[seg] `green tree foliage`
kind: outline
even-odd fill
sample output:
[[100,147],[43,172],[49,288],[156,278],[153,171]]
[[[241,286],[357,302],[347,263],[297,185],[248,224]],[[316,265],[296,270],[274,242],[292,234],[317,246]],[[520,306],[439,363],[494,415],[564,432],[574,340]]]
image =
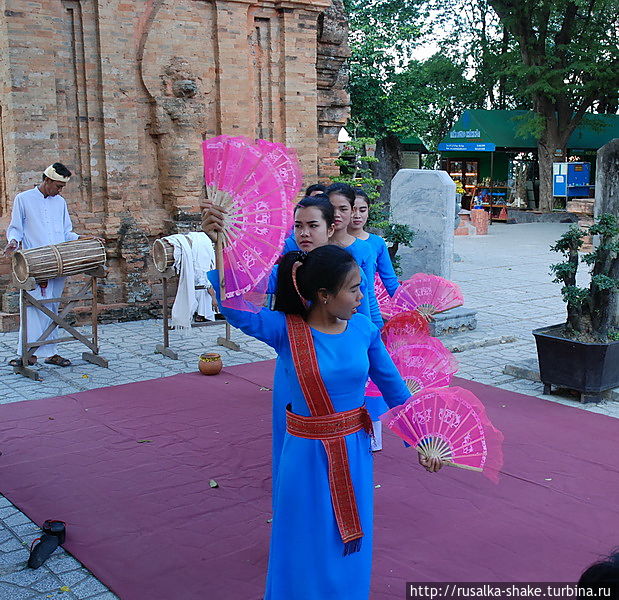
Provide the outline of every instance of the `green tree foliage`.
[[[352,113],[364,135],[382,138],[391,133],[417,134],[431,150],[465,108],[532,109],[537,116],[520,123],[521,131],[535,134],[539,141],[541,208],[548,210],[552,207],[551,173],[552,162],[564,159],[568,138],[585,118],[595,125],[591,112],[617,112],[619,81],[619,1],[611,0],[426,0],[417,2],[382,0],[346,0],[351,30],[351,85]],[[411,53],[418,44],[434,40],[440,51],[425,61],[411,61]]]
[[414,131],[428,148],[436,149],[438,143],[446,134],[463,111],[468,108],[479,106],[483,99],[483,93],[473,82],[465,78],[463,66],[456,63],[444,54],[437,53],[424,61],[410,61],[405,69],[394,75],[393,83],[387,96],[387,104],[390,110],[390,117],[387,123],[388,130],[397,134],[409,135]]
[[466,65],[457,61],[457,57],[438,53],[425,61],[412,60],[411,53],[420,41],[424,6],[420,1],[383,0],[366,2],[355,0],[346,1],[349,16],[351,55],[350,64],[350,89],[352,104],[352,117],[362,135],[383,138],[391,133],[405,135],[416,133],[427,146],[435,147],[437,142],[449,129],[462,110],[479,104],[483,97],[465,76]]
[[419,36],[420,6],[419,0],[345,0],[344,4],[349,18],[349,43],[351,48],[350,69],[350,90],[352,102],[352,117],[359,124],[359,134],[375,137],[381,137],[387,134],[391,111],[386,101],[389,90],[392,86],[396,72],[407,64],[410,59],[410,54]]
[[516,44],[508,55],[508,63],[502,71],[518,82],[524,94],[531,99],[533,109],[540,117],[538,121],[541,208],[548,210],[552,207],[551,172],[552,161],[564,159],[569,137],[581,123],[586,114],[596,108],[612,106],[611,98],[616,98],[619,85],[619,3],[614,0],[488,0]]

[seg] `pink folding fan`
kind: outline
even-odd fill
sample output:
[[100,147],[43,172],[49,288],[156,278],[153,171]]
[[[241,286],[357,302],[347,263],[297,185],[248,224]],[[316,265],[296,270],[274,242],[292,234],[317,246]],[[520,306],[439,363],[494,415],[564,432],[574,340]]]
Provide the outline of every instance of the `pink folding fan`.
[[386,318],[389,319],[395,314],[392,303],[392,299],[385,287],[378,273],[375,276],[374,288],[375,296],[378,303],[381,315]]
[[464,301],[462,293],[457,284],[441,277],[422,273],[419,273],[402,283],[394,295],[392,302],[396,312],[417,310],[428,319],[434,314],[462,305]]
[[[452,376],[457,372],[458,368],[457,362],[449,350],[438,339],[420,334],[415,338],[410,338],[412,342],[408,345],[400,346],[390,352],[392,358],[395,365],[410,391],[413,394],[424,388],[436,388],[450,385]],[[366,396],[377,396],[381,393],[371,380],[366,387]]]
[[430,335],[428,321],[417,311],[405,311],[397,314],[387,321],[382,330],[381,335],[383,341],[388,350],[391,352],[398,348]]
[[[204,171],[207,195],[210,201],[226,210],[223,233],[218,234],[216,246],[217,266],[219,270],[222,302],[224,306],[256,312],[260,310],[264,301],[270,272],[280,255],[281,248],[293,222],[293,206],[289,199],[293,189],[289,179],[282,177],[286,169],[278,168],[274,161],[273,154],[275,150],[270,143],[254,142],[246,138],[223,135],[203,141]],[[277,147],[280,159],[284,147]],[[295,157],[291,150],[290,159],[294,163]]]
[[404,404],[391,409],[381,416],[382,423],[405,441],[415,447],[420,454],[430,458],[437,458],[447,465],[481,472],[496,483],[503,463],[502,446],[503,434],[493,426],[486,414],[483,404],[472,392],[459,387],[425,389],[417,393]]

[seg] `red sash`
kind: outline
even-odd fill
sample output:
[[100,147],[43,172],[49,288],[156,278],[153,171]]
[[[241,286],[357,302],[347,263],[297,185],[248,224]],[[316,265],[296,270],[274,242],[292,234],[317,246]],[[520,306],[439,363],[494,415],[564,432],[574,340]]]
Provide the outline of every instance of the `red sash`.
[[[330,493],[338,527],[344,546],[344,555],[359,551],[363,535],[352,482],[345,439],[342,435],[320,438],[326,452],[328,461]],[[313,417],[332,415],[339,415],[343,416],[348,413],[336,413],[320,374],[311,331],[306,322],[299,315],[287,315],[287,325],[294,367],[304,396]],[[371,429],[371,422],[368,415],[367,424]]]

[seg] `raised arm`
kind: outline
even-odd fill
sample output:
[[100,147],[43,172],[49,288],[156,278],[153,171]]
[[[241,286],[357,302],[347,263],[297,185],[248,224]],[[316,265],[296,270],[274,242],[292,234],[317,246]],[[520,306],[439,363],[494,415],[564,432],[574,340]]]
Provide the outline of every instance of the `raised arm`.
[[208,272],[208,277],[215,290],[220,311],[231,325],[239,329],[248,335],[266,343],[279,352],[285,342],[287,345],[287,332],[285,318],[282,313],[265,308],[262,308],[258,313],[231,309],[224,306],[221,301],[219,285],[219,275],[217,270]]
[[411,393],[406,385],[388,353],[380,337],[380,333],[376,327],[372,327],[372,337],[368,352],[370,366],[369,375],[372,380],[379,388],[382,394],[384,399],[390,408],[404,403],[411,395]]

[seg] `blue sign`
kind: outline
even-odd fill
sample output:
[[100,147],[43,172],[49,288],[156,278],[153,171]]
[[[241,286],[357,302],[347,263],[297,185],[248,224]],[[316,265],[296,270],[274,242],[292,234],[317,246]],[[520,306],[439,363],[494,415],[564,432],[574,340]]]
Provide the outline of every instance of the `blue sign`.
[[438,143],[438,151],[464,151],[487,152],[491,152],[496,150],[496,145],[493,143],[479,143],[472,142],[468,143]]

